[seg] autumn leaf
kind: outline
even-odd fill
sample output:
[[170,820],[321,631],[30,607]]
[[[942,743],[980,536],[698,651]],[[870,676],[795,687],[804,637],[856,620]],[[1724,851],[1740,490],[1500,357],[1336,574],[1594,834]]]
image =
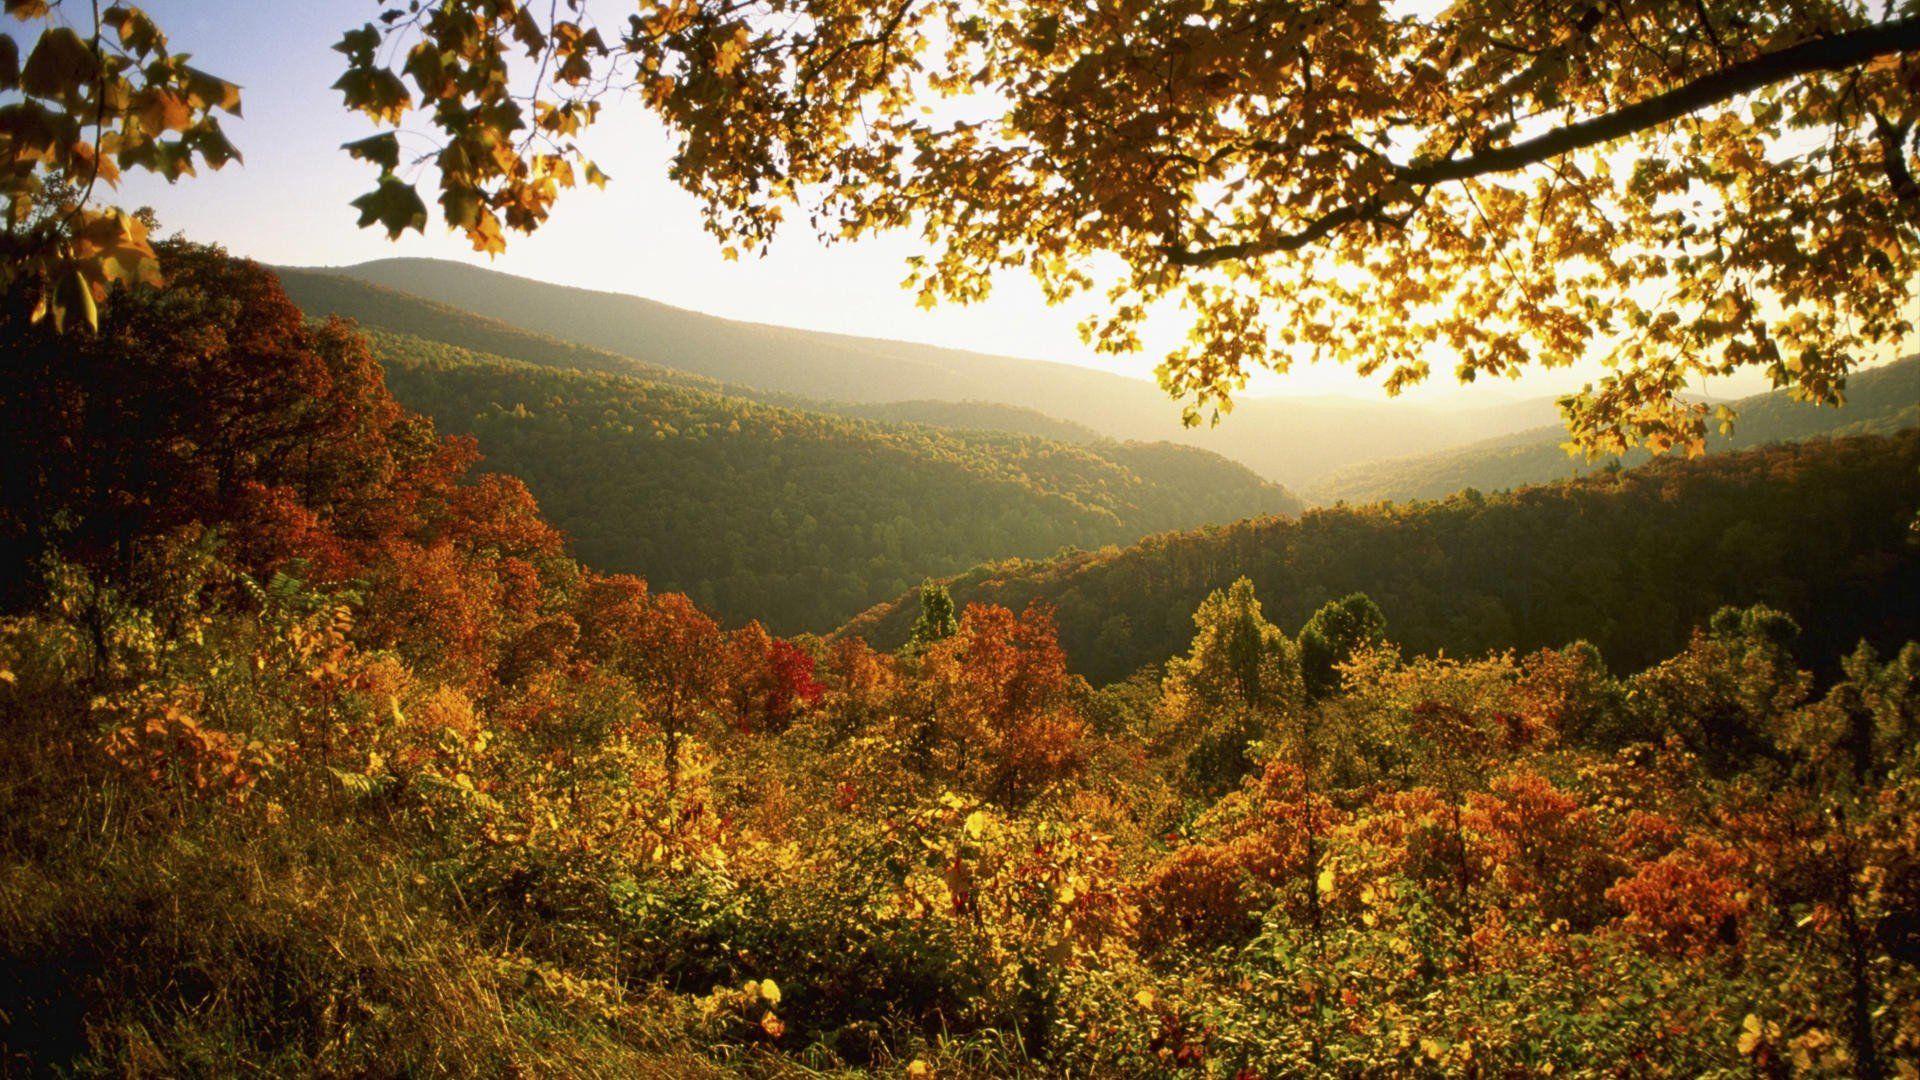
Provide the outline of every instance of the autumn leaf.
[[69,27],[52,27],[42,34],[20,71],[19,86],[27,94],[61,101],[71,107],[78,107],[80,92],[88,86],[100,71],[100,63],[92,49]]
[[392,172],[398,169],[400,150],[397,134],[386,132],[341,145],[351,157],[376,164],[385,172]]
[[423,232],[427,221],[427,211],[414,186],[389,175],[383,177],[377,189],[353,201],[352,205],[361,212],[357,225],[363,228],[378,224],[386,229],[390,238],[396,238],[409,228]]

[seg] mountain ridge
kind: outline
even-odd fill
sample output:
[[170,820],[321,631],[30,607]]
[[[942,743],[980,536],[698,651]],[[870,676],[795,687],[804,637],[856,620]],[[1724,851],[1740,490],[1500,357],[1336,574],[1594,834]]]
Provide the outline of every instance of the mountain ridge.
[[[1633,466],[1651,459],[1645,451],[1587,463],[1562,450],[1564,431],[1542,426],[1423,455],[1359,463],[1333,472],[1305,494],[1317,503],[1441,498],[1467,488],[1496,491],[1590,474],[1616,463]],[[1846,404],[1836,409],[1794,400],[1784,389],[1752,395],[1728,403],[1738,416],[1732,434],[1710,434],[1706,450],[1712,453],[1825,435],[1884,434],[1920,425],[1920,354],[1857,371],[1849,378]]]
[[289,269],[302,274],[322,273],[366,281],[496,318],[529,329],[761,392],[855,405],[919,400],[982,401],[1026,408],[1045,402],[1045,414],[1122,440],[1183,442],[1219,453],[1296,489],[1342,464],[1453,445],[1537,425],[1556,414],[1546,398],[1445,410],[1408,403],[1372,403],[1349,399],[1244,396],[1221,425],[1189,428],[1181,423],[1179,406],[1154,384],[1122,374],[1062,362],[1001,356],[933,345],[732,320],[629,295],[553,284],[462,263],[429,259],[385,259],[342,267]]
[[[528,331],[505,322],[351,278],[293,270],[281,272],[281,283],[309,315],[365,316],[361,326],[397,397],[450,433],[476,436],[489,467],[521,477],[587,560],[598,568],[642,572],[665,587],[687,591],[736,622],[758,617],[782,632],[828,628],[913,582],[1012,551],[1032,555],[1126,540],[1165,529],[1259,513],[1297,512],[1302,504],[1291,493],[1236,463],[1193,447],[1098,440],[1085,446],[1042,438],[845,416],[781,394],[742,395],[714,380]],[[940,512],[949,503],[971,508],[964,520]]]

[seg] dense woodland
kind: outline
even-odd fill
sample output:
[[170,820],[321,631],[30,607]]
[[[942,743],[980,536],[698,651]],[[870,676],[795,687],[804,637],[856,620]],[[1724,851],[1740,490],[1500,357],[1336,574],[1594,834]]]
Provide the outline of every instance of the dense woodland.
[[[609,182],[583,141],[604,110],[693,202],[728,261],[802,228],[828,243],[907,233],[906,287],[922,306],[983,301],[1009,271],[1082,312],[1081,341],[1107,355],[1166,340],[1153,385],[1070,366],[742,323],[436,261],[275,274],[176,237],[122,197],[237,162],[242,94],[132,4],[7,0],[0,50],[0,1073],[4,1075],[1011,1077],[1797,1077],[1920,1078],[1920,462],[1912,363],[1862,373],[1861,359],[1911,349],[1920,238],[1920,0],[1643,0],[1634,4],[971,0],[641,0],[603,26],[587,2],[383,0],[337,42],[336,103],[374,126],[339,150],[374,173],[358,222],[395,238],[440,221],[488,256],[546,224],[565,191]],[[1543,401],[1465,411],[1246,398],[1256,375],[1335,361],[1397,393],[1443,369],[1464,383],[1570,368],[1594,374],[1557,403],[1570,447],[1678,456],[1500,494],[1441,490],[1477,468],[1503,487],[1549,461],[1523,440],[1391,472],[1443,498],[1177,528],[1293,503],[1284,490],[1193,446],[1219,447],[1273,481],[1537,426]],[[280,5],[230,5],[181,23],[211,40],[273,6],[246,58],[304,109]],[[1741,373],[1845,415],[1749,401],[1739,450],[1687,388]],[[302,189],[214,215],[244,241],[315,212]],[[585,230],[623,261],[647,225],[627,214]],[[784,631],[834,622],[879,588],[900,594],[825,636]],[[281,153],[313,124],[247,128]],[[1185,430],[1241,406],[1231,437]]]
[[[1548,426],[1412,457],[1371,461],[1339,469],[1318,482],[1311,493],[1317,501],[1365,503],[1386,500],[1433,499],[1470,488],[1488,492],[1553,481],[1621,465],[1639,465],[1650,459],[1644,450],[1592,459],[1567,454],[1562,429]],[[1709,436],[1705,445],[1716,452],[1825,435],[1889,434],[1920,426],[1920,357],[1909,357],[1856,373],[1848,380],[1844,406],[1835,409],[1799,401],[1785,390],[1744,398],[1729,405],[1736,417],[1734,430]]]
[[[398,258],[328,270],[282,269],[289,291],[312,314],[343,314],[369,325],[543,363],[514,349],[437,333],[427,310],[484,312],[527,334],[558,336],[615,355],[723,381],[729,393],[797,407],[847,412],[872,418],[1015,432],[1077,442],[1076,428],[1121,441],[1176,441],[1211,450],[1290,487],[1301,488],[1344,466],[1468,443],[1490,436],[1538,428],[1556,415],[1550,398],[1491,405],[1470,399],[1448,408],[1331,398],[1248,398],[1238,403],[1229,424],[1188,428],[1154,385],[1088,367],[733,321],[614,293],[562,286],[444,260]],[[1034,410],[1059,422],[1037,427]],[[408,301],[432,306],[413,311]]]
[[[1622,670],[1643,666],[1683,646],[1691,629],[1725,603],[1767,603],[1799,619],[1815,657],[1830,661],[1863,636],[1886,645],[1920,633],[1920,564],[1915,563],[1912,522],[1920,501],[1920,432],[1893,436],[1822,439],[1688,460],[1671,459],[1505,494],[1461,493],[1439,501],[1310,510],[1297,520],[1248,521],[1038,562],[1009,561],[976,568],[948,582],[956,600],[1022,607],[1036,600],[1052,607],[1076,670],[1103,682],[1177,653],[1187,637],[1185,614],[1210,592],[1244,575],[1254,582],[1276,622],[1297,627],[1323,602],[1363,590],[1394,614],[1396,640],[1417,651],[1462,656],[1591,640]],[[916,599],[905,595],[850,622],[847,631],[891,647],[906,639]]]
[[[814,1076],[872,1069],[897,1075],[1894,1074],[1920,1045],[1920,645],[1830,643],[1910,629],[1920,437],[1822,442],[1624,473],[1500,499],[1315,514],[1050,564],[1050,584],[1107,565],[1129,590],[1184,622],[1166,665],[1098,689],[1079,675],[1046,604],[1009,607],[928,585],[900,649],[723,628],[688,597],[576,562],[519,480],[478,470],[474,446],[397,403],[367,341],[346,324],[312,324],[257,267],[177,247],[165,290],[115,295],[94,338],[71,339],[17,317],[0,322],[8,461],[3,519],[7,606],[0,636],[0,1042],[9,1071]],[[1514,572],[1520,538],[1582,561],[1553,571],[1619,589],[1522,625],[1552,647],[1427,655],[1416,643],[1447,628],[1402,580],[1452,590],[1451,565]],[[1228,551],[1279,550],[1336,593],[1313,544],[1371,564],[1370,595],[1304,596],[1262,569],[1208,586]],[[579,386],[550,371],[427,355],[392,375]],[[1631,632],[1594,617],[1662,604]],[[1612,636],[1644,644],[1618,655],[1575,638]]]
[[1071,421],[1057,419],[1038,409],[981,401],[949,401],[925,399],[892,402],[831,406],[832,411],[879,421],[923,424],[936,427],[993,431],[1031,435],[1063,442],[1084,444],[1102,441],[1102,436],[1093,429]]
[[544,369],[401,335],[374,333],[369,337],[398,399],[431,417],[447,433],[472,435],[492,465],[523,479],[589,566],[644,574],[738,624],[757,617],[783,632],[830,629],[863,609],[930,576],[950,574],[1006,552],[1049,555],[1064,548],[1097,546],[1215,520],[1298,511],[1298,500],[1241,466],[1188,446],[1102,442],[1085,448],[1033,437],[872,422],[775,407],[696,388],[607,374]]

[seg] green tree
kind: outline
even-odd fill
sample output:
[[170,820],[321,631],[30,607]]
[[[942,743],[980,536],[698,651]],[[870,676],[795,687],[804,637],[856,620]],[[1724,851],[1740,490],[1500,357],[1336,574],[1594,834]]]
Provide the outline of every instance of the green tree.
[[1745,608],[1724,606],[1713,615],[1705,632],[1697,632],[1682,653],[1635,676],[1628,685],[1641,737],[1655,744],[1676,737],[1713,769],[1728,772],[1781,756],[1777,743],[1783,719],[1810,696],[1811,676],[1797,668],[1789,649],[1800,630],[1791,618],[1762,604]]
[[929,581],[920,589],[920,615],[913,626],[908,646],[911,651],[918,652],[941,640],[951,637],[958,629],[955,607],[946,586]]
[[1337,665],[1349,659],[1364,647],[1384,641],[1387,620],[1382,611],[1366,594],[1357,592],[1325,604],[1304,624],[1299,637],[1300,662],[1307,692],[1314,698],[1326,696],[1339,688]]
[[1225,590],[1214,590],[1192,616],[1196,632],[1187,655],[1172,660],[1168,667],[1168,685],[1208,709],[1238,706],[1254,709],[1270,709],[1298,703],[1301,693],[1301,667],[1298,652],[1283,631],[1265,619],[1251,579],[1241,577]]
[[1251,744],[1271,728],[1277,714],[1297,708],[1303,697],[1299,656],[1285,633],[1264,618],[1252,582],[1243,576],[1225,590],[1214,590],[1192,616],[1196,632],[1187,655],[1171,660],[1162,686],[1173,738],[1191,745],[1185,756],[1189,778],[1202,792],[1215,793],[1237,784],[1252,768]]

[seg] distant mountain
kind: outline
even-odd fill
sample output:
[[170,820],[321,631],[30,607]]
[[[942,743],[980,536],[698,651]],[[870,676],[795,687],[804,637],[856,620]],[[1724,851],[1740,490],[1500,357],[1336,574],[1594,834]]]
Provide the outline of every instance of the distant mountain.
[[[1153,537],[1128,547],[982,565],[949,582],[956,602],[992,601],[1018,610],[1034,600],[1053,606],[1074,669],[1099,682],[1118,678],[1184,650],[1193,634],[1190,615],[1209,591],[1251,577],[1268,617],[1292,633],[1321,603],[1359,589],[1384,608],[1392,640],[1420,653],[1475,654],[1592,640],[1615,667],[1629,670],[1671,653],[1721,604],[1767,603],[1797,617],[1805,628],[1805,657],[1839,656],[1863,636],[1889,646],[1920,634],[1920,552],[1911,539],[1920,501],[1920,431],[1889,437],[1822,438],[1688,460],[1662,459],[1644,466],[1496,495],[1457,495],[1444,501],[1310,510],[1295,520],[1268,519]],[[902,644],[918,611],[915,596],[907,593],[852,620],[843,630],[886,648]]]
[[758,617],[778,632],[831,629],[852,614],[925,579],[1010,553],[1034,555],[1133,540],[1150,533],[1258,514],[1296,512],[1300,505],[1289,493],[1239,465],[1187,446],[1107,443],[1085,447],[1025,436],[887,424],[780,408],[714,392],[604,371],[538,366],[407,335],[366,331],[396,398],[432,418],[442,432],[475,435],[489,467],[522,477],[583,560],[599,569],[639,572],[739,622]]
[[[1636,465],[1648,460],[1645,452],[1593,462],[1570,457],[1562,447],[1566,435],[1557,427],[1542,427],[1428,454],[1351,465],[1332,473],[1310,491],[1315,501],[1323,503],[1436,498],[1467,488],[1494,491],[1562,479],[1620,465]],[[1856,373],[1849,380],[1846,405],[1836,409],[1796,401],[1785,390],[1756,395],[1731,403],[1739,417],[1731,436],[1713,435],[1708,450],[1723,451],[1824,435],[1885,434],[1920,425],[1920,355]]]
[[1301,487],[1346,464],[1423,452],[1549,423],[1555,415],[1550,400],[1462,409],[1326,398],[1245,398],[1219,427],[1188,429],[1179,424],[1179,406],[1149,381],[1067,364],[736,321],[681,309],[633,296],[555,285],[450,261],[390,258],[345,268],[290,273],[344,275],[496,318],[523,328],[641,361],[710,377],[761,393],[840,403],[891,404],[907,402],[990,403],[1033,409],[1119,440],[1172,440],[1211,449],[1291,487]]
[[628,356],[535,332],[508,322],[362,280],[327,271],[275,268],[274,272],[291,299],[310,317],[342,316],[372,328],[544,366],[631,375],[670,384],[720,391],[723,385],[715,380]]

